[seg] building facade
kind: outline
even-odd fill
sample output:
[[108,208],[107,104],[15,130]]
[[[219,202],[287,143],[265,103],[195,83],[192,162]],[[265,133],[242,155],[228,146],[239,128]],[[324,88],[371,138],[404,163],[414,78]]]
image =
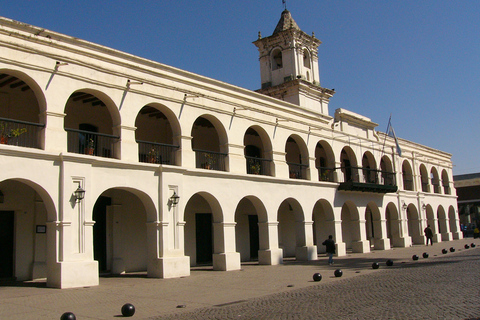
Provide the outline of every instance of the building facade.
[[82,40],[0,17],[0,163],[5,167],[0,173],[0,211],[3,260],[0,264],[0,277],[24,280],[45,278],[49,287],[65,288],[97,285],[101,273],[117,274],[146,271],[149,277],[166,278],[188,276],[192,266],[207,265],[218,271],[238,270],[244,260],[269,265],[281,264],[286,257],[313,261],[326,249],[321,244],[331,233],[337,243],[338,255],[426,243],[422,231],[429,223],[433,228],[437,242],[461,238],[450,154],[401,139],[402,155],[397,153],[395,140],[384,133],[376,131],[377,124],[366,117],[344,109],[337,109],[331,117],[327,106],[335,91],[321,87],[318,66],[318,39],[301,31],[288,11],[284,11],[273,35],[264,38],[260,35],[254,43],[259,50],[262,87],[256,92],[251,91]]

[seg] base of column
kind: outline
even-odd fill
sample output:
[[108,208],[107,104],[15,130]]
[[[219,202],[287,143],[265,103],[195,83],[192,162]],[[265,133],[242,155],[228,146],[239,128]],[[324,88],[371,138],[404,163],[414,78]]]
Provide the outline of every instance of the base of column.
[[367,253],[371,251],[370,248],[370,241],[368,240],[360,240],[358,241],[352,241],[352,252],[355,253]]
[[153,278],[165,278],[163,279],[171,278],[175,278],[182,277],[190,275],[190,256],[181,256],[179,257],[165,257],[159,258],[149,262],[147,269],[147,276]]
[[457,232],[453,232],[452,235],[454,240],[458,240],[463,239],[463,233]]
[[213,269],[216,270],[221,271],[225,271],[240,270],[241,268],[240,257],[240,253],[236,252],[229,252],[227,253],[213,254]]
[[97,286],[99,283],[98,261],[78,261],[76,262],[58,262],[48,266],[47,287],[62,288],[60,289],[93,286]]
[[47,267],[46,262],[34,262],[33,265],[32,275],[32,279],[37,279],[46,278],[47,276]]
[[449,241],[454,240],[451,238],[453,238],[451,233],[447,232],[445,233],[441,233],[442,242],[443,241]]
[[391,241],[391,245],[392,243],[393,247],[398,247],[402,248],[409,247],[412,245],[412,241],[410,237],[406,237],[408,238],[393,238]]
[[341,256],[346,256],[346,244],[342,242],[343,243],[336,243],[336,256],[340,257]]
[[283,250],[279,248],[277,249],[258,250],[258,258],[259,264],[264,265],[276,265],[283,264]]
[[301,261],[305,261],[318,260],[317,247],[315,246],[304,246],[300,247],[296,247],[295,250],[295,255],[297,260]]
[[442,238],[440,234],[434,234],[433,238],[433,242],[436,243],[440,243],[442,242]]
[[385,238],[381,239],[374,239],[374,249],[377,250],[389,250],[391,249],[390,240],[391,239]]

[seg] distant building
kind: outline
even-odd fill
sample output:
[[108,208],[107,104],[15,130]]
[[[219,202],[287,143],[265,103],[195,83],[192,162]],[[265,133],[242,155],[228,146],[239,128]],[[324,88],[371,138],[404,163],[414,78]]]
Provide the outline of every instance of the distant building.
[[480,173],[473,173],[454,176],[454,185],[456,189],[458,198],[457,200],[458,204],[458,210],[461,224],[465,226],[468,235],[472,235],[472,229],[476,226],[480,226]]
[[426,243],[422,230],[430,223],[437,242],[461,238],[450,154],[399,138],[400,156],[394,138],[375,130],[378,125],[369,118],[342,108],[329,115],[328,105],[335,91],[320,86],[318,39],[301,31],[288,11],[284,11],[273,35],[255,40],[260,56],[261,88],[258,93],[82,40],[5,18],[0,18],[0,174],[0,229],[1,249],[0,276],[21,280],[46,278],[47,286],[63,288],[97,285],[101,273],[117,274],[146,271],[149,277],[166,278],[188,276],[192,266],[206,265],[220,271],[239,270],[243,261],[256,261],[260,264],[273,265],[282,263],[285,257],[314,261],[326,249],[320,244],[331,234],[335,238],[339,256],[351,252],[366,252]]

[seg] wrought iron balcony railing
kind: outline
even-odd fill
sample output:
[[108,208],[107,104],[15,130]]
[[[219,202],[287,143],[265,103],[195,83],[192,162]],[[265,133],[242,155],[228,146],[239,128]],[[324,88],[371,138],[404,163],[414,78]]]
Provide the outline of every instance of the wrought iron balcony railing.
[[139,151],[139,161],[141,162],[159,164],[163,164],[176,165],[176,152],[180,147],[172,145],[137,140]]
[[0,118],[0,143],[4,144],[41,149],[41,137],[40,133],[46,125],[42,124],[34,123],[11,119],[4,118]]
[[247,170],[247,174],[251,174],[264,175],[268,176],[272,174],[270,169],[272,161],[272,160],[260,158],[252,157],[245,156],[246,160]]
[[68,152],[82,154],[97,156],[108,158],[114,158],[116,153],[115,150],[120,138],[116,136],[80,130],[72,129],[65,129],[67,132],[68,148]]
[[216,152],[201,150],[194,150],[196,157],[196,167],[211,170],[226,171],[225,161],[226,163],[227,154]]

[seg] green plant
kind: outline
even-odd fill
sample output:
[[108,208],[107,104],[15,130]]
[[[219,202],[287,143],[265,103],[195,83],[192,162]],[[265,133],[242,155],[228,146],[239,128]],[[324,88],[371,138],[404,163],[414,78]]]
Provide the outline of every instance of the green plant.
[[23,128],[9,129],[7,123],[3,122],[0,122],[0,136],[3,137],[9,138],[13,137],[17,137],[27,132],[27,128]]
[[250,168],[250,172],[254,174],[259,174],[261,170],[261,163],[256,161],[252,163],[251,162]]
[[92,149],[94,149],[95,145],[95,142],[93,138],[90,138],[88,139],[87,148]]

